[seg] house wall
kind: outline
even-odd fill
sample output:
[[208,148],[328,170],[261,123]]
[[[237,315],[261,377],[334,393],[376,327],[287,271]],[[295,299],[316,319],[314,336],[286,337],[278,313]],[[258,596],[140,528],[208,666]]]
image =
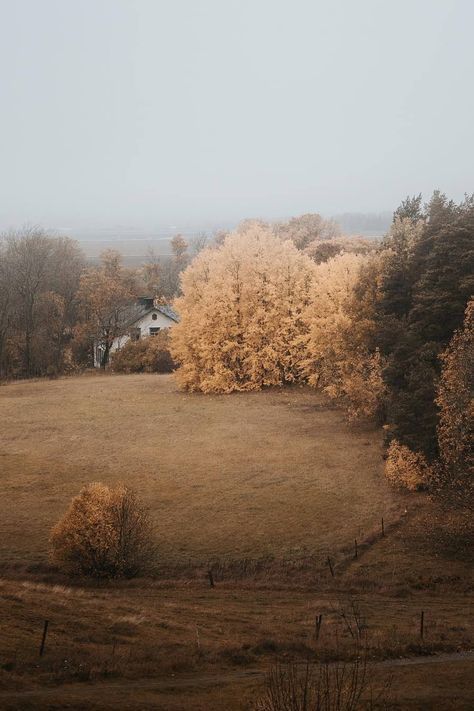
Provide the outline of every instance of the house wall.
[[[141,338],[149,336],[149,327],[157,327],[161,329],[171,328],[177,322],[158,311],[151,311],[134,323],[130,328],[141,328]],[[125,335],[114,339],[110,352],[111,354],[124,346],[130,339],[128,335]],[[95,367],[100,367],[100,362],[99,355],[96,347],[94,350],[94,363]],[[155,312],[157,316],[156,320],[153,320],[152,315]]]

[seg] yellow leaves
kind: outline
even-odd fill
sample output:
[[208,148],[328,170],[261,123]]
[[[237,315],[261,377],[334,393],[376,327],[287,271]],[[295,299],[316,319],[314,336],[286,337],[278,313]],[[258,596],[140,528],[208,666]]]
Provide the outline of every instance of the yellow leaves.
[[302,307],[307,299],[315,265],[289,242],[284,242],[259,223],[249,223],[237,232],[227,236],[219,248],[203,250],[183,274],[181,282],[183,295],[174,303],[182,319],[172,332],[172,355],[180,365],[176,376],[180,385],[188,389],[215,392],[245,391],[292,381],[298,376],[297,340],[306,327],[300,317]]
[[443,367],[438,389],[438,395],[436,401],[440,411],[438,429],[437,433],[441,458],[448,479],[453,483],[456,476],[471,476],[474,469],[474,305],[474,299],[471,299],[466,309],[463,328],[455,333],[448,347],[441,357]]
[[371,417],[378,413],[384,394],[381,356],[370,347],[375,327],[373,322],[375,287],[368,295],[363,289],[364,303],[359,305],[356,295],[362,268],[372,275],[377,274],[378,258],[348,253],[342,254],[316,266],[290,242],[274,236],[264,225],[250,222],[226,238],[218,248],[202,252],[182,276],[183,295],[175,303],[182,320],[172,331],[172,355],[180,365],[176,377],[182,387],[209,392],[243,391],[303,380],[315,387],[322,387],[328,396],[345,402],[350,417]]
[[373,322],[369,319],[361,320],[358,313],[354,313],[353,304],[362,268],[367,266],[372,258],[346,252],[316,266],[310,300],[304,312],[308,333],[300,366],[302,373],[311,385],[322,387],[328,396],[345,402],[350,417],[372,417],[377,413],[384,390],[381,372],[380,354],[370,352],[369,337],[373,330]]
[[121,484],[112,489],[100,483],[92,483],[85,487],[72,501],[64,516],[52,530],[50,539],[52,547],[52,560],[67,572],[74,574],[92,575],[96,577],[130,577],[144,570],[152,561],[154,554],[152,530],[147,513],[136,497],[135,493]]
[[431,474],[431,469],[423,455],[412,451],[406,446],[401,444],[396,440],[392,440],[388,449],[385,467],[385,475],[390,482],[398,486],[414,491],[421,489],[427,484]]
[[172,355],[180,365],[176,377],[182,387],[209,392],[243,391],[303,380],[324,389],[330,397],[345,399],[351,417],[375,415],[383,392],[380,355],[370,352],[367,341],[373,332],[373,323],[369,317],[360,325],[350,309],[362,267],[370,258],[354,254],[343,254],[316,266],[290,242],[276,237],[264,225],[250,222],[240,227],[238,232],[227,236],[219,248],[202,252],[182,276],[183,295],[175,303],[182,320],[172,331]]

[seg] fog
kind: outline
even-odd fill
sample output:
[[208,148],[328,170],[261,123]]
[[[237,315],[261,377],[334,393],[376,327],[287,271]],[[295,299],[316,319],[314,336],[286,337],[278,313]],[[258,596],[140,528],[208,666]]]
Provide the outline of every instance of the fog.
[[391,211],[407,193],[428,193],[439,187],[455,199],[474,189],[473,115],[474,5],[470,0],[405,0],[394,2],[371,0],[198,0],[0,0],[0,229],[29,222],[64,231],[87,229],[206,229],[254,215],[274,219],[306,212]]

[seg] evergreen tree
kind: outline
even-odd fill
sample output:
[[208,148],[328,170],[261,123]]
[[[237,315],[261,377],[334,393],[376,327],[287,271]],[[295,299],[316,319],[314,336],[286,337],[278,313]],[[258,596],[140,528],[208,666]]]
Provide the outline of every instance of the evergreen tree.
[[461,325],[465,308],[470,296],[474,291],[474,201],[470,197],[458,206],[436,191],[421,217],[420,197],[406,200],[396,212],[391,230],[384,244],[385,252],[381,277],[380,299],[377,305],[377,343],[385,359],[384,380],[388,390],[386,411],[389,439],[395,438],[416,451],[424,452],[431,460],[437,456],[436,430],[438,422],[438,414],[435,402],[437,381],[440,370],[439,354],[446,346],[455,330]]

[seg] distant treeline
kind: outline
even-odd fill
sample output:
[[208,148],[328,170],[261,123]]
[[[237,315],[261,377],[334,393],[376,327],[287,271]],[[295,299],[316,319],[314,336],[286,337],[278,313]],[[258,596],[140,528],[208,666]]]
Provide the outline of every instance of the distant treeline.
[[39,228],[27,228],[3,235],[0,240],[0,377],[11,378],[50,376],[92,366],[94,342],[102,343],[105,350],[105,367],[113,340],[126,332],[126,316],[132,303],[139,295],[150,294],[170,302],[178,292],[180,271],[191,261],[187,243],[178,235],[171,241],[172,257],[162,261],[151,251],[144,262],[138,269],[126,269],[122,264],[120,253],[110,249],[102,253],[100,263],[93,266],[88,265],[78,243],[68,238],[52,236]]
[[340,214],[334,216],[334,220],[339,224],[343,232],[350,234],[361,234],[367,236],[375,235],[380,236],[386,233],[390,227],[392,216],[391,212],[371,213],[356,213],[349,212]]

